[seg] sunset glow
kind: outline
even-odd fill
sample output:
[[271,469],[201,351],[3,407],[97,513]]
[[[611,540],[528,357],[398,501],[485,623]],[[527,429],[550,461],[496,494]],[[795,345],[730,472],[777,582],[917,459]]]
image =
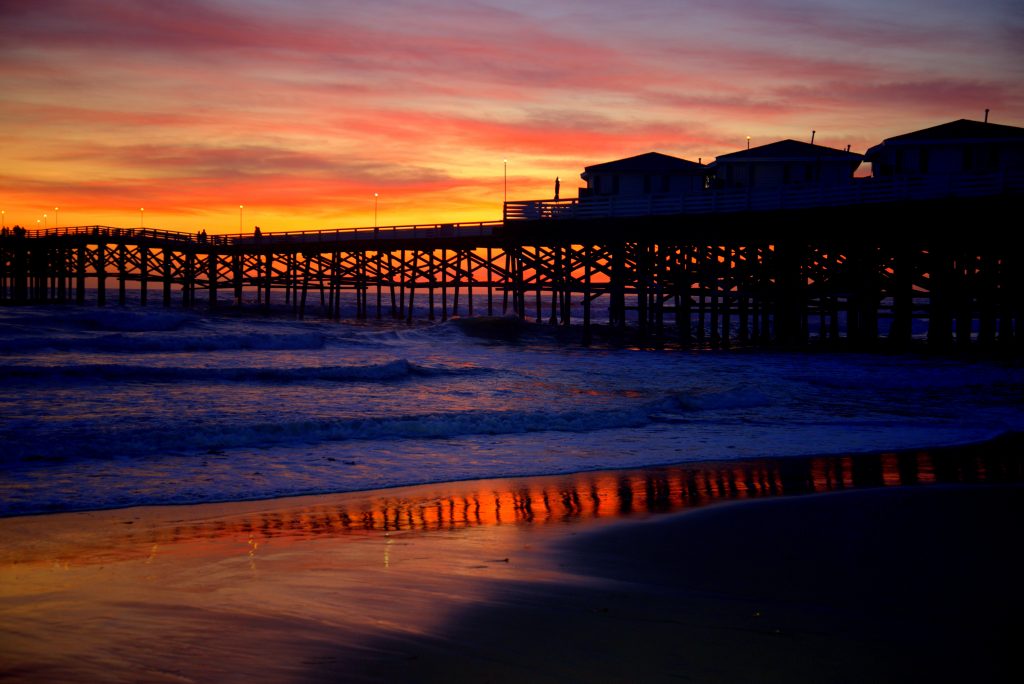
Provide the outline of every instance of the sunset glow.
[[993,122],[1024,125],[1024,8],[1006,0],[880,2],[641,0],[629,4],[572,0],[502,3],[489,0],[387,1],[378,3],[199,0],[136,3],[125,0],[55,0],[0,3],[5,32],[0,47],[0,139],[4,149],[0,194],[5,225],[113,225],[224,233],[260,225],[263,231],[499,219],[506,183],[509,200],[550,197],[556,176],[562,179],[562,197],[573,197],[583,166],[654,150],[705,162],[725,153],[783,138],[806,139],[816,130],[816,143],[862,152],[882,138],[960,118],[981,119],[990,107]]

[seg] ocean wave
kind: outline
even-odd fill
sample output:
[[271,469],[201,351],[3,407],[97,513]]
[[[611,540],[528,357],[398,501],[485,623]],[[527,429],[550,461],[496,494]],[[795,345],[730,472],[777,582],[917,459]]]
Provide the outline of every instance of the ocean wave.
[[741,386],[719,391],[698,391],[686,393],[680,393],[672,395],[672,400],[675,404],[677,409],[687,411],[704,411],[740,409],[746,409],[767,406],[773,403],[772,398],[760,390],[753,387]]
[[21,330],[39,329],[48,331],[69,330],[100,332],[168,332],[178,330],[202,319],[195,313],[187,311],[175,311],[159,308],[140,310],[121,308],[89,308],[66,306],[47,306],[10,309],[0,312],[0,329]]
[[[408,414],[377,417],[296,419],[294,414],[278,421],[258,420],[247,422],[199,421],[182,430],[180,424],[147,427],[109,426],[96,434],[89,434],[89,428],[65,439],[52,435],[26,444],[27,452],[13,443],[9,445],[15,456],[72,457],[144,456],[148,454],[187,453],[314,444],[332,441],[356,440],[381,441],[411,439],[450,439],[474,435],[511,435],[538,432],[586,433],[605,430],[638,428],[659,423],[685,421],[685,413],[724,409],[729,406],[741,410],[754,405],[747,391],[708,393],[701,400],[681,394],[609,408],[565,410],[487,410],[441,413]],[[308,369],[312,374],[323,372],[322,379],[360,379],[385,380],[406,375],[464,372],[468,369],[426,368],[402,360],[363,368]],[[229,377],[246,369],[225,370]],[[179,371],[168,368],[169,376]],[[111,444],[118,445],[112,454]]]
[[132,353],[217,351],[232,350],[288,350],[319,349],[325,346],[325,336],[312,330],[304,332],[215,334],[203,333],[168,335],[161,336],[129,333],[118,333],[93,336],[45,335],[31,335],[0,340],[0,353],[27,353],[41,350]]
[[90,331],[121,332],[169,332],[176,331],[198,319],[195,315],[184,313],[161,311],[139,311],[111,309],[94,309],[90,310],[74,310],[61,317],[60,324]]
[[189,382],[238,382],[297,383],[317,381],[344,382],[348,381],[387,382],[413,377],[451,376],[489,373],[491,369],[474,367],[456,367],[415,364],[403,358],[374,364],[274,368],[265,366],[224,368],[168,366],[164,367],[124,364],[88,364],[69,366],[13,365],[0,366],[0,377],[11,380],[50,381],[166,383]]
[[434,413],[383,417],[265,421],[234,423],[196,421],[182,431],[180,423],[174,425],[81,427],[66,436],[57,431],[29,440],[13,438],[7,441],[10,457],[21,459],[56,459],[142,457],[151,454],[199,454],[234,449],[278,447],[347,440],[448,439],[471,435],[506,435],[548,431],[583,433],[607,429],[640,427],[652,422],[651,414],[664,404],[660,402],[630,409],[582,411],[470,411],[459,413]]
[[951,389],[961,391],[965,388],[1015,386],[1024,381],[1024,370],[1019,365],[956,361],[922,361],[917,359],[901,358],[896,359],[861,357],[859,367],[838,364],[824,365],[814,373],[786,373],[785,378],[790,381],[804,383],[810,386],[827,390],[844,392],[864,390],[871,391],[891,391],[900,392]]

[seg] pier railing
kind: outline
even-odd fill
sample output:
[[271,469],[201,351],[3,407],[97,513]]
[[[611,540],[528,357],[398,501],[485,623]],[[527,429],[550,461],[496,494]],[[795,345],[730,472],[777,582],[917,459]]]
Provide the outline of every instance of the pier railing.
[[853,179],[849,184],[836,186],[790,187],[763,190],[713,189],[691,195],[603,196],[595,196],[576,199],[515,201],[505,203],[504,217],[507,221],[566,219],[585,219],[682,214],[700,214],[830,207],[956,197],[975,197],[1024,192],[1024,173],[1001,173],[985,175],[957,175],[908,178],[873,178]]
[[490,236],[494,228],[502,225],[501,221],[483,222],[419,224],[379,227],[370,227],[293,231],[279,231],[267,232],[257,237],[253,233],[221,235],[217,237],[226,238],[232,244],[257,244],[261,242],[316,243],[320,242],[425,239]]
[[[168,240],[186,242],[195,240],[197,236],[193,233],[147,228],[126,228],[97,225],[81,226],[57,227],[44,229],[26,230],[22,233],[25,237],[34,238],[70,236],[98,236]],[[12,229],[8,229],[8,236],[16,236]]]
[[538,220],[614,218],[685,214],[706,214],[845,206],[955,197],[979,197],[1024,192],[1024,172],[998,174],[854,179],[848,184],[836,186],[788,187],[767,190],[713,189],[689,195],[597,196],[574,199],[513,201],[504,203],[504,220],[285,231],[267,231],[258,236],[252,233],[202,235],[198,233],[147,228],[123,228],[97,225],[25,230],[16,235],[8,228],[5,237],[20,235],[31,238],[70,236],[97,236],[137,239],[151,239],[222,246],[282,243],[328,243],[391,240],[450,239],[493,235],[493,229],[507,222]]
[[124,228],[105,226],[88,226],[60,227],[23,231],[22,236],[30,238],[73,236],[97,236],[138,239],[154,239],[217,245],[252,245],[268,243],[299,243],[354,242],[403,239],[431,239],[488,236],[492,234],[494,228],[502,225],[501,221],[481,222],[420,224],[377,227],[367,227],[289,231],[267,231],[257,236],[251,233],[222,234],[201,236],[197,233],[146,228]]

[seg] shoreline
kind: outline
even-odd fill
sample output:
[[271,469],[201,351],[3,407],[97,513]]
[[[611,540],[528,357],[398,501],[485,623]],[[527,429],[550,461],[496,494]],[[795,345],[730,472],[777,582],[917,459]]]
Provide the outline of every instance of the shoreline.
[[300,504],[308,500],[354,497],[386,497],[390,493],[408,489],[458,487],[475,484],[498,483],[514,480],[541,480],[551,478],[570,478],[574,476],[593,476],[689,468],[702,469],[731,469],[752,464],[780,462],[843,460],[886,456],[900,458],[924,452],[932,454],[954,453],[961,450],[1013,447],[1024,449],[1024,432],[1008,431],[980,441],[969,440],[963,442],[883,451],[867,449],[861,451],[730,459],[690,460],[662,464],[632,465],[619,468],[600,468],[547,473],[512,474],[481,478],[475,477],[421,482],[363,489],[313,492],[264,497],[223,499],[196,501],[139,503],[91,508],[78,508],[67,510],[44,510],[8,513],[0,513],[0,521],[17,518],[157,508],[186,508],[196,506],[225,506],[251,504],[279,504],[282,508]]
[[[1001,642],[1009,613],[972,610],[971,596],[1002,596],[998,606],[1022,610],[1013,541],[1024,512],[1022,435],[968,447],[866,456],[773,459],[541,477],[444,483],[370,492],[234,503],[138,508],[0,519],[0,677],[17,681],[379,681],[516,681],[670,680],[684,674],[698,681],[799,681],[844,680],[843,672],[857,672],[876,681],[906,681],[873,668],[879,652],[893,668],[908,668],[915,656],[898,653],[899,638],[934,651],[914,630],[924,630],[951,652],[958,642],[965,661],[947,670],[962,676],[974,659],[1004,657],[969,635],[945,637],[929,623],[950,626],[951,607],[991,643]],[[874,602],[880,611],[901,594],[920,610],[900,613],[897,628],[856,611]],[[933,680],[943,680],[943,669],[928,665]],[[923,572],[921,558],[939,559]]]

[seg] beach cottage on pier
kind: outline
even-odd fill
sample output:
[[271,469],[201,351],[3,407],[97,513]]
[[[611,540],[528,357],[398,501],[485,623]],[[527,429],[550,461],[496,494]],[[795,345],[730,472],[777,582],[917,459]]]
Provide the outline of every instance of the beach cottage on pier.
[[711,166],[715,174],[715,186],[728,189],[776,189],[793,186],[829,186],[844,185],[851,182],[853,174],[862,161],[862,155],[848,151],[788,139],[719,156]]
[[655,152],[635,156],[585,167],[581,177],[588,185],[579,189],[580,199],[595,197],[625,197],[636,198],[654,195],[665,195],[684,196],[704,190],[708,170],[707,166],[680,158]]
[[1016,172],[1024,172],[1024,128],[964,119],[888,138],[867,151],[864,159],[872,164],[872,175],[877,178],[912,177],[928,177]]

